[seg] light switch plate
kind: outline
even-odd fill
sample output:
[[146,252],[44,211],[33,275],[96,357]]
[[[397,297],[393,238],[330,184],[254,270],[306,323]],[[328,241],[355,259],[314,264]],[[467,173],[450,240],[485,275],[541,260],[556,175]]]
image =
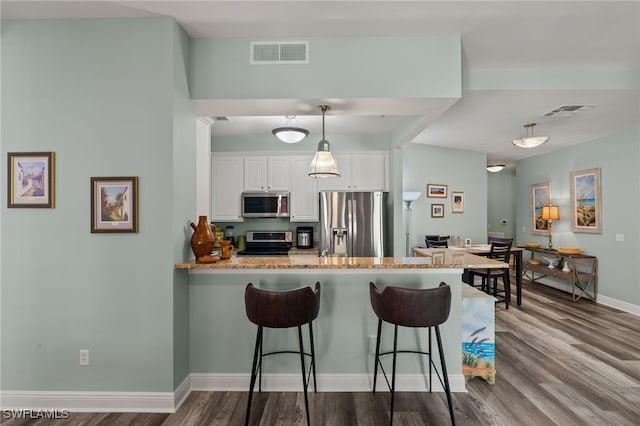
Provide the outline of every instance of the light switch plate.
[[624,234],[616,234],[616,241],[619,242],[623,242],[624,240]]

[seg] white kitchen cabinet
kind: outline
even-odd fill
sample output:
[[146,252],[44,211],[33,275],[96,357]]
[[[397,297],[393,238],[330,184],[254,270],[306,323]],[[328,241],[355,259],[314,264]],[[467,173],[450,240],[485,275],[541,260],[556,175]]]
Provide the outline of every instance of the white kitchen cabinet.
[[244,156],[244,191],[290,191],[290,156],[270,156]]
[[387,154],[379,152],[369,153],[339,154],[335,155],[340,174],[339,178],[330,178],[318,179],[318,189],[321,191],[388,191],[388,179]]
[[291,179],[290,202],[290,222],[317,222],[319,219],[319,214],[318,179],[308,176],[309,167],[314,155],[296,155],[291,157]]
[[241,195],[243,191],[243,180],[244,156],[212,155],[212,214],[211,221],[238,222],[243,221],[241,210]]

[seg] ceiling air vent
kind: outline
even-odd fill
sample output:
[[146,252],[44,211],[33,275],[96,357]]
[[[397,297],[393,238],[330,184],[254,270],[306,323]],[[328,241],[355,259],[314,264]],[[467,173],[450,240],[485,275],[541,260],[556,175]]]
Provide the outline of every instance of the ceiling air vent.
[[308,41],[292,41],[290,42],[250,42],[250,64],[309,64],[309,45]]
[[590,109],[595,107],[595,105],[565,105],[556,108],[549,112],[548,112],[542,116],[546,117],[550,117],[554,116],[561,117],[569,117]]

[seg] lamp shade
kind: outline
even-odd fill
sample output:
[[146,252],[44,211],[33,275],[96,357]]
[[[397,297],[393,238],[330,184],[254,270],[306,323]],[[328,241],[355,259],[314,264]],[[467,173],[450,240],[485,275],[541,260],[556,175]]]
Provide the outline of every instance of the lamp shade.
[[337,163],[332,153],[331,152],[329,142],[323,139],[319,142],[317,151],[314,156],[310,165],[308,175],[314,177],[320,178],[331,177],[338,177],[340,176]]
[[529,149],[534,148],[543,144],[550,139],[548,136],[537,136],[537,137],[533,135],[533,129],[536,125],[536,123],[525,124],[524,126],[526,130],[526,137],[518,139],[513,140],[512,143],[516,146],[522,148]]
[[541,215],[543,220],[559,220],[560,218],[559,211],[559,207],[555,205],[550,205],[546,206],[542,206],[542,211]]
[[501,171],[505,166],[504,164],[497,164],[493,165],[489,165],[486,167],[488,171],[493,173]]
[[297,143],[304,139],[305,137],[309,135],[309,131],[305,129],[296,127],[281,127],[272,130],[272,134],[277,137],[281,141],[287,143]]
[[422,192],[417,192],[413,191],[415,192],[403,192],[403,201],[408,202],[406,201],[412,202],[416,200],[420,197],[421,193]]

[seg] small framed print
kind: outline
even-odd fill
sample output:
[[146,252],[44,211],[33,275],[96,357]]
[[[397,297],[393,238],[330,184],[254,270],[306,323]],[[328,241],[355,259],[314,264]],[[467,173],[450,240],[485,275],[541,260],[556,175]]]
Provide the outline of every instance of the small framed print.
[[452,191],[452,195],[451,199],[452,205],[452,213],[463,213],[464,211],[464,192],[454,191]]
[[431,217],[434,218],[443,218],[444,216],[444,204],[431,204]]
[[138,177],[91,177],[91,233],[138,233]]
[[8,153],[8,208],[30,208],[55,208],[55,152],[21,152],[19,153]]
[[438,251],[436,252],[432,252],[432,263],[435,264],[444,264],[445,255],[444,251]]
[[448,194],[448,187],[447,185],[437,184],[427,184],[427,197],[434,198],[447,198]]

